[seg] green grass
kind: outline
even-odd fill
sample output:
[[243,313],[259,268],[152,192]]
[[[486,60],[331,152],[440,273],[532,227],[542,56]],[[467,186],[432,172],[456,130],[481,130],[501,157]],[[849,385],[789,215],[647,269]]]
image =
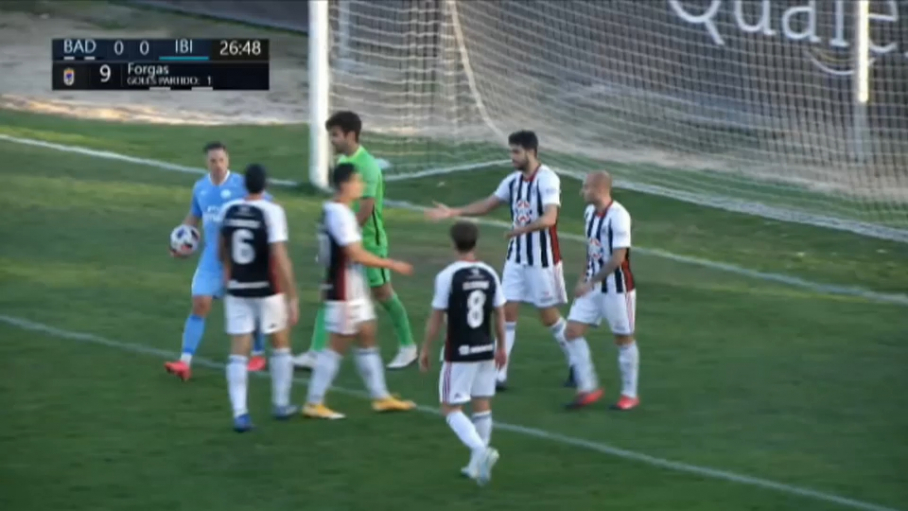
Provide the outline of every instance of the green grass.
[[[794,275],[824,283],[860,286],[876,291],[904,292],[908,287],[908,245],[835,231],[722,211],[619,189],[615,196],[628,207],[634,219],[634,243],[639,246],[657,248],[685,255],[734,264],[757,270]],[[0,134],[36,139],[202,167],[204,163],[200,148],[212,138],[223,140],[230,148],[237,168],[254,159],[264,163],[280,178],[306,180],[308,128],[304,125],[199,127],[195,126],[158,126],[69,119],[0,110]],[[395,182],[387,186],[388,197],[425,204],[438,200],[454,204],[468,202],[492,192],[508,169],[464,172],[433,178]],[[563,184],[564,220],[559,228],[567,232],[581,233],[580,222],[568,220],[581,217],[583,205],[579,199],[580,182],[564,177]],[[372,137],[364,141],[377,157],[400,150],[399,142],[387,137]],[[457,163],[447,147],[441,161],[423,162],[426,168]],[[152,170],[136,167],[136,173]],[[488,159],[505,157],[489,154]]]
[[[742,509],[835,510],[843,507],[807,498],[669,470],[502,430],[493,435],[503,457],[492,486],[480,490],[455,476],[467,454],[440,418],[429,414],[372,416],[365,401],[334,393],[330,403],[351,415],[348,421],[272,423],[267,418],[269,383],[253,379],[250,400],[261,429],[245,437],[231,433],[223,372],[201,368],[187,385],[165,376],[159,359],[0,325],[0,405],[5,420],[0,432],[0,509],[195,509],[432,510],[621,509],[724,511]],[[908,506],[907,396],[906,308],[828,296],[640,254],[633,260],[640,290],[639,327],[643,408],[626,415],[598,409],[572,415],[560,409],[571,393],[559,386],[564,370],[561,354],[528,309],[522,317],[512,372],[514,391],[496,400],[496,419],[670,459],[769,479],[893,507]],[[178,350],[193,264],[166,257],[166,235],[186,212],[193,176],[0,142],[0,203],[5,206],[0,228],[0,313],[160,350]],[[635,217],[635,243],[833,283],[896,291],[906,290],[905,247],[830,231],[764,221],[621,191],[619,196]],[[0,112],[0,132],[201,166],[201,144],[216,137],[229,144],[236,168],[254,159],[266,163],[279,177],[301,179],[306,135],[301,127],[161,127],[96,123]],[[418,263],[416,276],[394,280],[417,331],[428,312],[432,278],[450,258],[441,229],[408,210],[390,210],[387,215],[394,256]],[[313,224],[321,199],[288,189],[274,190],[290,218],[292,249],[302,291],[303,318],[294,335],[297,349],[305,347],[316,303]],[[388,195],[398,200],[463,202],[488,193],[501,174],[465,173],[443,179],[403,181],[388,185]],[[429,406],[437,401],[437,372],[425,376],[411,370],[387,375],[392,389]],[[615,353],[604,331],[589,336],[601,377],[612,398],[617,387]],[[227,346],[217,305],[202,345],[202,356],[223,361]],[[500,229],[483,228],[483,256],[497,266],[504,248]],[[576,232],[580,205],[565,181],[563,229]],[[564,242],[567,279],[573,281],[583,256],[581,244]],[[348,361],[337,383],[352,390],[361,386]],[[385,355],[393,353],[389,325],[382,316],[380,328]]]

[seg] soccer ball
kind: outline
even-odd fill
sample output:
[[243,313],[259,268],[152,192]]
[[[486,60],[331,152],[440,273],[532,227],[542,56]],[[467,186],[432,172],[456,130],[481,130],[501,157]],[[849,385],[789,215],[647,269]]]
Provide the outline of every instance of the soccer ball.
[[170,245],[172,250],[176,252],[193,253],[198,247],[200,240],[200,232],[194,227],[186,225],[180,225],[173,230],[170,237]]

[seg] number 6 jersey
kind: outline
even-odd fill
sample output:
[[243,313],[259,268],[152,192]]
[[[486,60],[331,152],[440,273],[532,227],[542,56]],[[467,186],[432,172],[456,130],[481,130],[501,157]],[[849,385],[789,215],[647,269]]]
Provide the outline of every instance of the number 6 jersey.
[[285,212],[281,206],[263,199],[258,200],[237,200],[224,205],[221,214],[221,234],[226,241],[226,247],[230,269],[227,290],[228,295],[240,297],[266,297],[280,293],[272,265],[271,244],[288,241],[288,231]]
[[504,305],[505,301],[499,277],[491,267],[479,261],[458,261],[451,264],[439,273],[435,280],[435,292],[432,304],[433,309],[447,312],[447,328],[443,359],[447,362],[473,362],[494,359],[495,338],[492,332],[492,315],[495,309]]

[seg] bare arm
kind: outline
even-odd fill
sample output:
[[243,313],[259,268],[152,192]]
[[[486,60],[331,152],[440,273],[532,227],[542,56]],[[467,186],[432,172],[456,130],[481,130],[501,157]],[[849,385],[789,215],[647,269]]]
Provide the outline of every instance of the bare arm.
[[490,195],[488,198],[483,199],[462,207],[453,209],[454,216],[482,216],[487,214],[499,207],[503,202],[501,199],[494,195]]
[[284,293],[288,300],[297,300],[297,287],[295,282],[295,278],[291,261],[287,250],[286,243],[283,242],[271,243],[272,253],[277,265],[280,282],[280,288]]
[[182,223],[183,225],[187,225],[198,228],[201,219],[190,213],[184,219]]
[[229,242],[227,236],[222,233],[218,236],[220,237],[220,241],[218,245],[218,255],[219,259],[222,263],[224,269],[225,275],[229,275],[231,267],[231,260],[229,254]]
[[438,336],[442,325],[444,321],[445,311],[443,310],[433,309],[433,310],[426,323],[422,350],[427,351],[430,349],[433,342]]
[[495,329],[497,341],[497,349],[502,350],[506,350],[505,337],[505,323],[506,323],[504,306],[500,307],[496,307],[495,312],[496,322]]
[[359,210],[356,216],[357,223],[361,226],[365,224],[369,220],[372,215],[374,210],[375,202],[374,198],[369,197],[365,197],[359,200]]
[[344,247],[345,254],[351,261],[368,267],[388,269],[393,269],[397,262],[390,259],[386,259],[375,255],[365,250],[359,242],[355,242]]
[[591,286],[603,281],[620,266],[623,261],[625,260],[627,252],[627,248],[619,248],[613,252],[609,260],[601,269],[601,270],[590,278],[589,283]]

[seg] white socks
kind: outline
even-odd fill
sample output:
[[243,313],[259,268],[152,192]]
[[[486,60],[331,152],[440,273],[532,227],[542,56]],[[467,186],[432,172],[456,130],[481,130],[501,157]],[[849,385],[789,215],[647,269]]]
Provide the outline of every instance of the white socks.
[[[290,404],[290,396],[293,378],[293,368],[291,354],[289,348],[275,349],[271,357],[272,397],[274,406],[282,407]],[[247,357],[240,355],[230,355],[226,370],[229,395],[235,418],[248,413],[247,403],[248,383]]]
[[[328,347],[317,354],[317,358],[309,388],[307,403],[312,404],[321,404],[324,400],[325,395],[337,374],[342,356]],[[381,358],[377,348],[357,349],[355,356],[356,366],[370,394],[373,399],[386,399],[390,394],[387,389]]]
[[321,404],[328,389],[331,385],[338,371],[341,359],[341,355],[329,348],[319,352],[317,358],[308,390],[307,404]]
[[583,392],[593,392],[598,386],[598,381],[587,341],[582,337],[567,342],[567,347],[571,354],[571,358],[573,361],[574,375],[576,382],[578,391]]
[[278,407],[284,407],[290,405],[290,396],[293,379],[293,366],[291,353],[289,348],[281,348],[279,349],[273,349],[270,361],[270,370],[272,381],[272,394],[273,404]]
[[188,353],[182,353],[180,357],[180,361],[188,365],[191,365],[191,360],[192,362],[193,355]]
[[357,349],[355,356],[357,368],[373,400],[384,399],[390,396],[387,388],[384,374],[382,361],[378,349],[374,347]]
[[511,354],[515,344],[516,338],[516,330],[517,326],[516,322],[505,322],[505,343],[508,359],[508,363],[503,366],[498,370],[497,377],[497,382],[503,382],[507,380],[508,374],[507,372],[511,357]]
[[571,351],[567,345],[567,342],[564,335],[567,323],[563,318],[559,318],[559,320],[549,328],[555,340],[561,349],[565,357],[569,367],[573,366],[573,362],[571,354]]
[[459,410],[451,413],[446,416],[446,421],[451,428],[462,442],[465,445],[474,453],[485,449],[486,444],[478,432],[476,427],[466,416],[463,412]]
[[631,344],[618,346],[618,362],[622,383],[622,395],[632,398],[637,398],[637,387],[639,368],[639,351],[636,342],[632,342]]
[[234,418],[238,417],[247,413],[247,385],[248,381],[247,364],[247,357],[239,355],[230,355],[226,370],[226,373],[230,400],[232,405]]
[[483,412],[477,412],[472,415],[472,421],[475,428],[480,437],[486,446],[490,446],[490,441],[492,430],[492,415],[491,411],[487,411]]
[[[508,364],[506,364],[498,370],[497,381],[502,382],[506,381],[508,376],[508,366],[510,363],[511,355],[516,339],[516,322],[505,322],[505,342],[508,358]],[[567,324],[564,318],[559,318],[559,320],[549,328],[555,340],[563,352],[569,367],[574,365],[571,352],[567,344],[564,334]]]

